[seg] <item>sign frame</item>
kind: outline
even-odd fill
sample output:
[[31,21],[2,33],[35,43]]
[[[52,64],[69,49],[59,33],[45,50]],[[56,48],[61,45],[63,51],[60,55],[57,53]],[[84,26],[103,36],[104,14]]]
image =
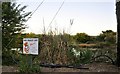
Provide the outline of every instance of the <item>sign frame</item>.
[[39,39],[37,38],[23,38],[23,54],[27,54],[38,55],[38,43]]

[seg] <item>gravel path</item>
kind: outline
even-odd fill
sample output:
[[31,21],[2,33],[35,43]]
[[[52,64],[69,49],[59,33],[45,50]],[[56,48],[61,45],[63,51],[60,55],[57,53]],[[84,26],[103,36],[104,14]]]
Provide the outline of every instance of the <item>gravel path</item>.
[[[94,63],[90,64],[87,64],[82,67],[90,68],[88,69],[82,69],[68,68],[49,68],[41,67],[41,72],[120,72],[120,68],[117,67],[113,65],[104,63]],[[16,66],[3,66],[2,68],[2,72],[18,72],[18,67]]]
[[41,71],[44,72],[120,72],[120,68],[117,67],[113,65],[104,63],[94,63],[90,64],[87,64],[82,67],[88,68],[90,69],[82,69],[68,68],[41,68]]

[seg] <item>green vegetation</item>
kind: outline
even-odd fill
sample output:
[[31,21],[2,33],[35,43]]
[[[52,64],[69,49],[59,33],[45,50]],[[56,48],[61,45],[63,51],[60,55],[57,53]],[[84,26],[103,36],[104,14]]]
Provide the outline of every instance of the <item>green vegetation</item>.
[[[3,65],[9,63],[9,65],[12,61],[12,59],[10,55],[11,51],[10,49],[16,47],[17,41],[16,34],[18,34],[23,31],[26,27],[26,25],[24,23],[29,15],[32,13],[30,12],[24,12],[24,10],[26,7],[27,6],[19,7],[22,5],[18,4],[20,5],[16,5],[16,3],[4,2],[2,4],[2,52],[3,50],[2,55],[2,59],[3,63],[2,63]],[[9,62],[7,61],[8,59],[9,61]]]
[[[114,60],[116,59],[116,43],[114,41],[116,40],[113,40],[113,42],[106,41],[106,39],[102,41],[98,40],[99,39],[100,39],[102,34],[101,34],[98,36],[89,36],[89,37],[94,40],[93,41],[88,40],[88,41],[83,43],[83,41],[81,45],[87,45],[84,47],[79,46],[78,40],[77,42],[76,39],[76,34],[75,36],[71,36],[71,35],[65,33],[61,33],[57,35],[50,33],[48,35],[46,34],[37,35],[32,33],[28,34],[22,34],[20,39],[21,39],[22,42],[22,39],[23,38],[27,37],[30,38],[28,37],[32,37],[36,38],[35,37],[39,38],[40,42],[39,40],[39,54],[38,56],[39,60],[38,58],[39,63],[46,63],[63,64],[77,64],[75,65],[79,64],[83,64],[90,63],[91,58],[102,55],[106,55],[110,57]],[[73,51],[73,47],[78,53],[79,51],[79,56],[76,56],[74,52]],[[110,33],[107,33],[111,35],[111,31]],[[115,36],[116,36],[116,34],[112,35]],[[94,46],[91,45],[94,43]],[[114,32],[112,31],[112,33],[116,33]],[[21,47],[22,45],[22,43],[21,43]],[[105,62],[104,59],[103,61]],[[108,34],[107,36],[109,36]],[[89,43],[87,42],[89,41]]]
[[81,49],[77,49],[77,53],[76,51],[75,48],[74,50],[68,51],[69,61],[71,63],[68,63],[74,65],[78,66],[76,65],[86,64],[90,63],[93,55],[93,52],[92,51],[88,49],[83,49],[85,50]]
[[[3,42],[2,47],[3,47],[2,51],[3,65],[14,65],[16,61],[19,67],[19,71],[22,72],[40,72],[40,69],[39,64],[42,63],[47,63],[52,64],[50,63],[65,65],[78,65],[91,63],[92,58],[102,55],[108,56],[114,60],[116,60],[116,32],[114,32],[111,30],[102,31],[102,32],[100,35],[96,36],[89,36],[88,34],[84,33],[78,33],[75,35],[71,35],[67,33],[63,32],[58,33],[58,31],[52,31],[50,30],[48,34],[41,34],[27,33],[23,34],[22,31],[26,28],[25,24],[23,24],[31,13],[30,12],[26,13],[22,11],[26,8],[26,6],[20,7],[20,5],[16,5],[15,3],[6,2],[2,4],[3,13],[2,11],[2,24],[3,22],[2,29],[3,29],[2,34],[3,37],[2,38]],[[24,55],[17,52],[19,51],[12,51],[11,48],[20,48],[21,53],[22,52],[23,46],[23,38],[39,38],[39,55],[35,56],[34,55],[34,59],[29,59],[33,56],[30,55]],[[104,58],[102,60],[98,58],[97,60],[101,60],[101,62],[109,61]],[[32,62],[27,62],[30,61]]]
[[85,43],[89,41],[91,41],[91,40],[90,36],[85,33],[77,33],[74,37],[77,42],[80,43]]
[[[19,60],[20,58],[19,65],[19,72],[28,73],[39,73],[41,71],[40,68],[39,63],[37,61],[33,61],[32,56],[33,55],[20,55]],[[34,63],[35,62],[37,63]]]

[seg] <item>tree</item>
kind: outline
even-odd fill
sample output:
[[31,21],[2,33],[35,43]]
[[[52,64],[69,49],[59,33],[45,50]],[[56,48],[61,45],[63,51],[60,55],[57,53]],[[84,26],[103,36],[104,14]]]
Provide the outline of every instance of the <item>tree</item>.
[[3,55],[3,56],[9,53],[10,49],[16,45],[13,44],[17,44],[15,42],[16,38],[16,34],[17,35],[21,32],[27,27],[24,23],[25,21],[26,23],[28,16],[32,13],[30,12],[26,12],[23,10],[27,7],[26,6],[22,6],[22,8],[20,4],[17,5],[16,3],[7,2],[3,2],[2,5],[2,45],[3,49],[2,47]]
[[77,33],[74,38],[75,38],[77,42],[81,43],[85,43],[90,40],[90,36],[89,36],[85,33]]
[[117,66],[120,67],[120,1],[118,0],[116,0],[117,4],[116,2],[116,9],[117,21],[117,35],[118,33],[117,38]]
[[23,10],[27,7],[25,6],[24,6],[20,8],[20,4],[18,5],[16,5],[16,3],[7,2],[3,2],[2,5],[2,36],[3,40],[2,38],[3,42],[3,50],[6,46],[16,34],[22,32],[24,28],[25,30],[26,26],[24,23],[25,21],[26,23],[27,16],[28,16],[32,13],[30,12],[25,13]]
[[105,30],[107,31],[102,31],[102,32],[97,38],[97,40],[101,42],[105,42],[113,44],[115,44],[116,40],[116,32],[115,32],[111,30]]

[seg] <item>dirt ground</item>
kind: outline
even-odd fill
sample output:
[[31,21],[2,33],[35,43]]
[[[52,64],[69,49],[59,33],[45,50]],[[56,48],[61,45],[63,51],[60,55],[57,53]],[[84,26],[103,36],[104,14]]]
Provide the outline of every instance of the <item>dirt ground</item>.
[[[87,68],[90,68],[88,69],[82,69],[68,68],[51,68],[41,67],[41,72],[120,72],[120,68],[119,68],[114,65],[109,64],[105,63],[90,63],[92,64],[88,64],[81,66]],[[2,66],[2,72],[18,72],[18,67],[16,66]]]

